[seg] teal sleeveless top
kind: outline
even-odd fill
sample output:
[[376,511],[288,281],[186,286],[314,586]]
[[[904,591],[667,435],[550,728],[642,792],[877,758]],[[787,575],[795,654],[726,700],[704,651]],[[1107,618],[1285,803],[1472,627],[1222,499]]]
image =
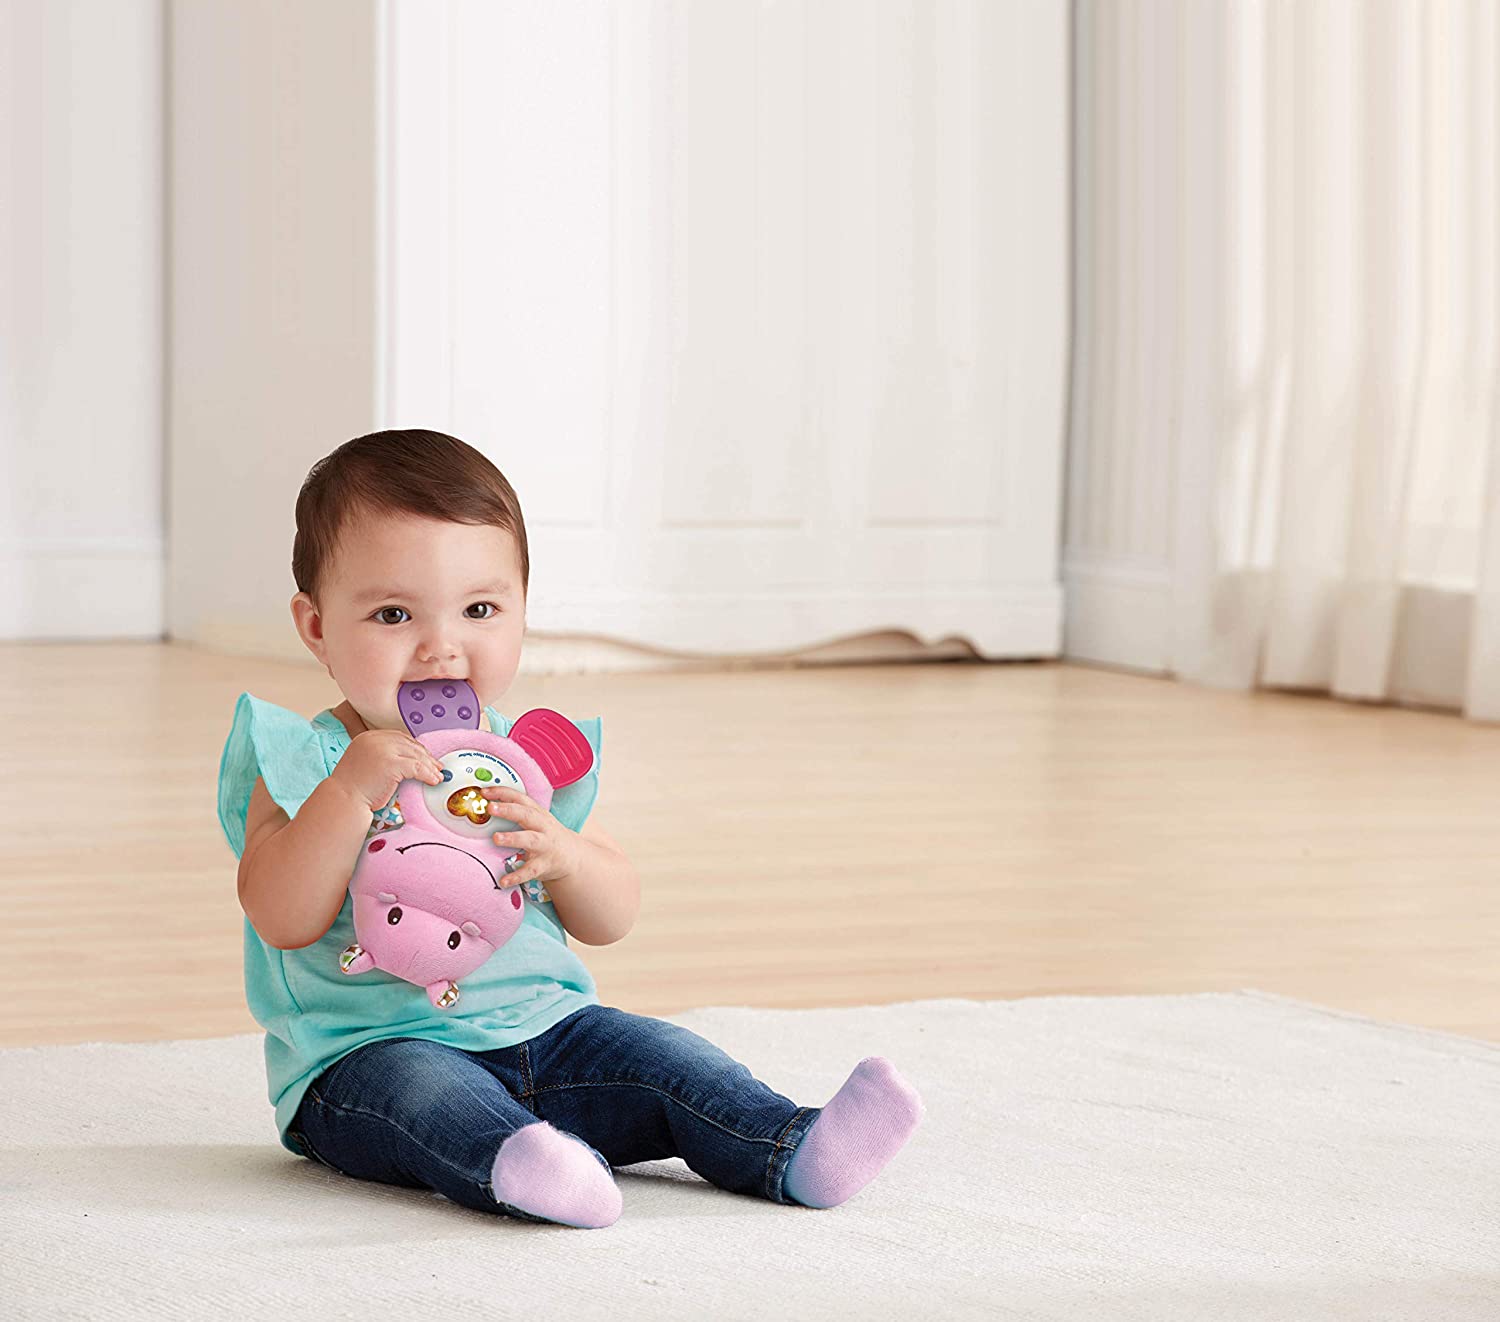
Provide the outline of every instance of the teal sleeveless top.
[[[248,1009],[265,1030],[264,1049],[269,1095],[282,1145],[299,1154],[287,1132],[307,1088],[323,1070],[364,1043],[391,1037],[420,1037],[474,1052],[512,1046],[532,1038],[584,1006],[598,1003],[595,981],[568,941],[543,885],[531,881],[521,927],[486,963],[462,980],[460,1003],[450,1011],[435,1008],[421,989],[381,970],[346,976],[340,969],[338,954],[354,941],[352,898],[347,895],[334,926],[313,946],[283,951],[262,941],[247,917],[244,922],[244,979]],[[352,740],[341,721],[327,708],[311,720],[243,692],[238,697],[219,769],[217,816],[236,859],[243,854],[249,800],[257,775],[263,779],[271,798],[291,817],[336,765]],[[580,831],[597,797],[601,721],[575,721],[594,750],[594,767],[585,778],[556,792],[550,810],[567,828]],[[372,816],[371,835],[399,823],[399,797]],[[490,729],[505,735],[513,723],[487,706]]]

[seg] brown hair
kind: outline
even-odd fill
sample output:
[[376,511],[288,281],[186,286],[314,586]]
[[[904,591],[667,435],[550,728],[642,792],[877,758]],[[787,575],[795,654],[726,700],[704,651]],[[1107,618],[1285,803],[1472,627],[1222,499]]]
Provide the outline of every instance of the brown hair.
[[343,528],[361,511],[380,513],[400,512],[468,524],[483,524],[503,528],[516,537],[524,596],[529,578],[529,552],[520,502],[507,478],[480,451],[450,435],[428,430],[385,430],[349,440],[313,465],[303,482],[296,503],[292,571],[298,589],[314,598]]

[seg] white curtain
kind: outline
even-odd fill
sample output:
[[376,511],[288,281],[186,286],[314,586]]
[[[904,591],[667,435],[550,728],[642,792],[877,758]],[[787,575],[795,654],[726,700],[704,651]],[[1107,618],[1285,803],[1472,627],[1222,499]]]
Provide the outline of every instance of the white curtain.
[[1074,392],[1065,566],[1080,588],[1069,618],[1070,651],[1230,687],[1275,686],[1460,708],[1475,717],[1500,720],[1500,466],[1497,454],[1497,281],[1498,24],[1494,0],[1081,0],[1075,11],[1077,197]]

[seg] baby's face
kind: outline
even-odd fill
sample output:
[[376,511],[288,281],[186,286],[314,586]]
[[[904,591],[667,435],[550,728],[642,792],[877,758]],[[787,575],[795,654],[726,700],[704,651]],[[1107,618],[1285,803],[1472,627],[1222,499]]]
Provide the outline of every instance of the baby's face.
[[406,729],[396,703],[400,683],[439,677],[466,678],[484,705],[496,705],[514,679],[523,639],[525,609],[518,549],[514,537],[503,529],[397,514],[361,516],[342,531],[338,548],[320,586],[321,611],[304,592],[293,597],[293,614],[304,642],[324,665],[369,728]]

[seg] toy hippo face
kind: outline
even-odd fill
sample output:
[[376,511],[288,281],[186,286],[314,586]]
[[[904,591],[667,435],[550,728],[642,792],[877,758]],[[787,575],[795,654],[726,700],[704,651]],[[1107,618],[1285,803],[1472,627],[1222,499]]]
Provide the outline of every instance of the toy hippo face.
[[481,965],[514,935],[525,917],[523,890],[504,886],[505,864],[519,852],[494,843],[494,832],[515,830],[515,824],[491,811],[501,805],[483,797],[483,788],[501,785],[522,791],[545,810],[551,806],[554,782],[537,759],[545,760],[559,784],[570,783],[592,766],[592,752],[578,729],[555,713],[540,710],[518,720],[511,733],[532,738],[538,757],[514,739],[475,729],[439,729],[414,736],[438,759],[445,777],[439,786],[408,779],[398,786],[402,825],[365,840],[350,881],[356,942],[339,957],[342,970],[353,975],[375,967],[426,988],[433,1005],[448,1009],[459,999],[457,980]]
[[480,965],[513,935],[522,921],[524,898],[520,889],[503,887],[504,863],[518,852],[494,844],[493,833],[514,829],[514,824],[495,815],[480,791],[491,784],[521,789],[544,808],[550,806],[553,787],[526,751],[505,737],[474,730],[441,730],[416,737],[438,758],[445,775],[441,785],[404,780],[396,793],[402,804],[403,826],[365,841],[350,883],[357,939],[376,967],[425,986],[443,978],[453,982]]
[[511,938],[524,920],[522,888],[502,886],[503,868],[471,846],[434,839],[405,827],[375,837],[365,843],[351,886],[356,937],[373,966],[421,986],[454,983],[478,967]]

